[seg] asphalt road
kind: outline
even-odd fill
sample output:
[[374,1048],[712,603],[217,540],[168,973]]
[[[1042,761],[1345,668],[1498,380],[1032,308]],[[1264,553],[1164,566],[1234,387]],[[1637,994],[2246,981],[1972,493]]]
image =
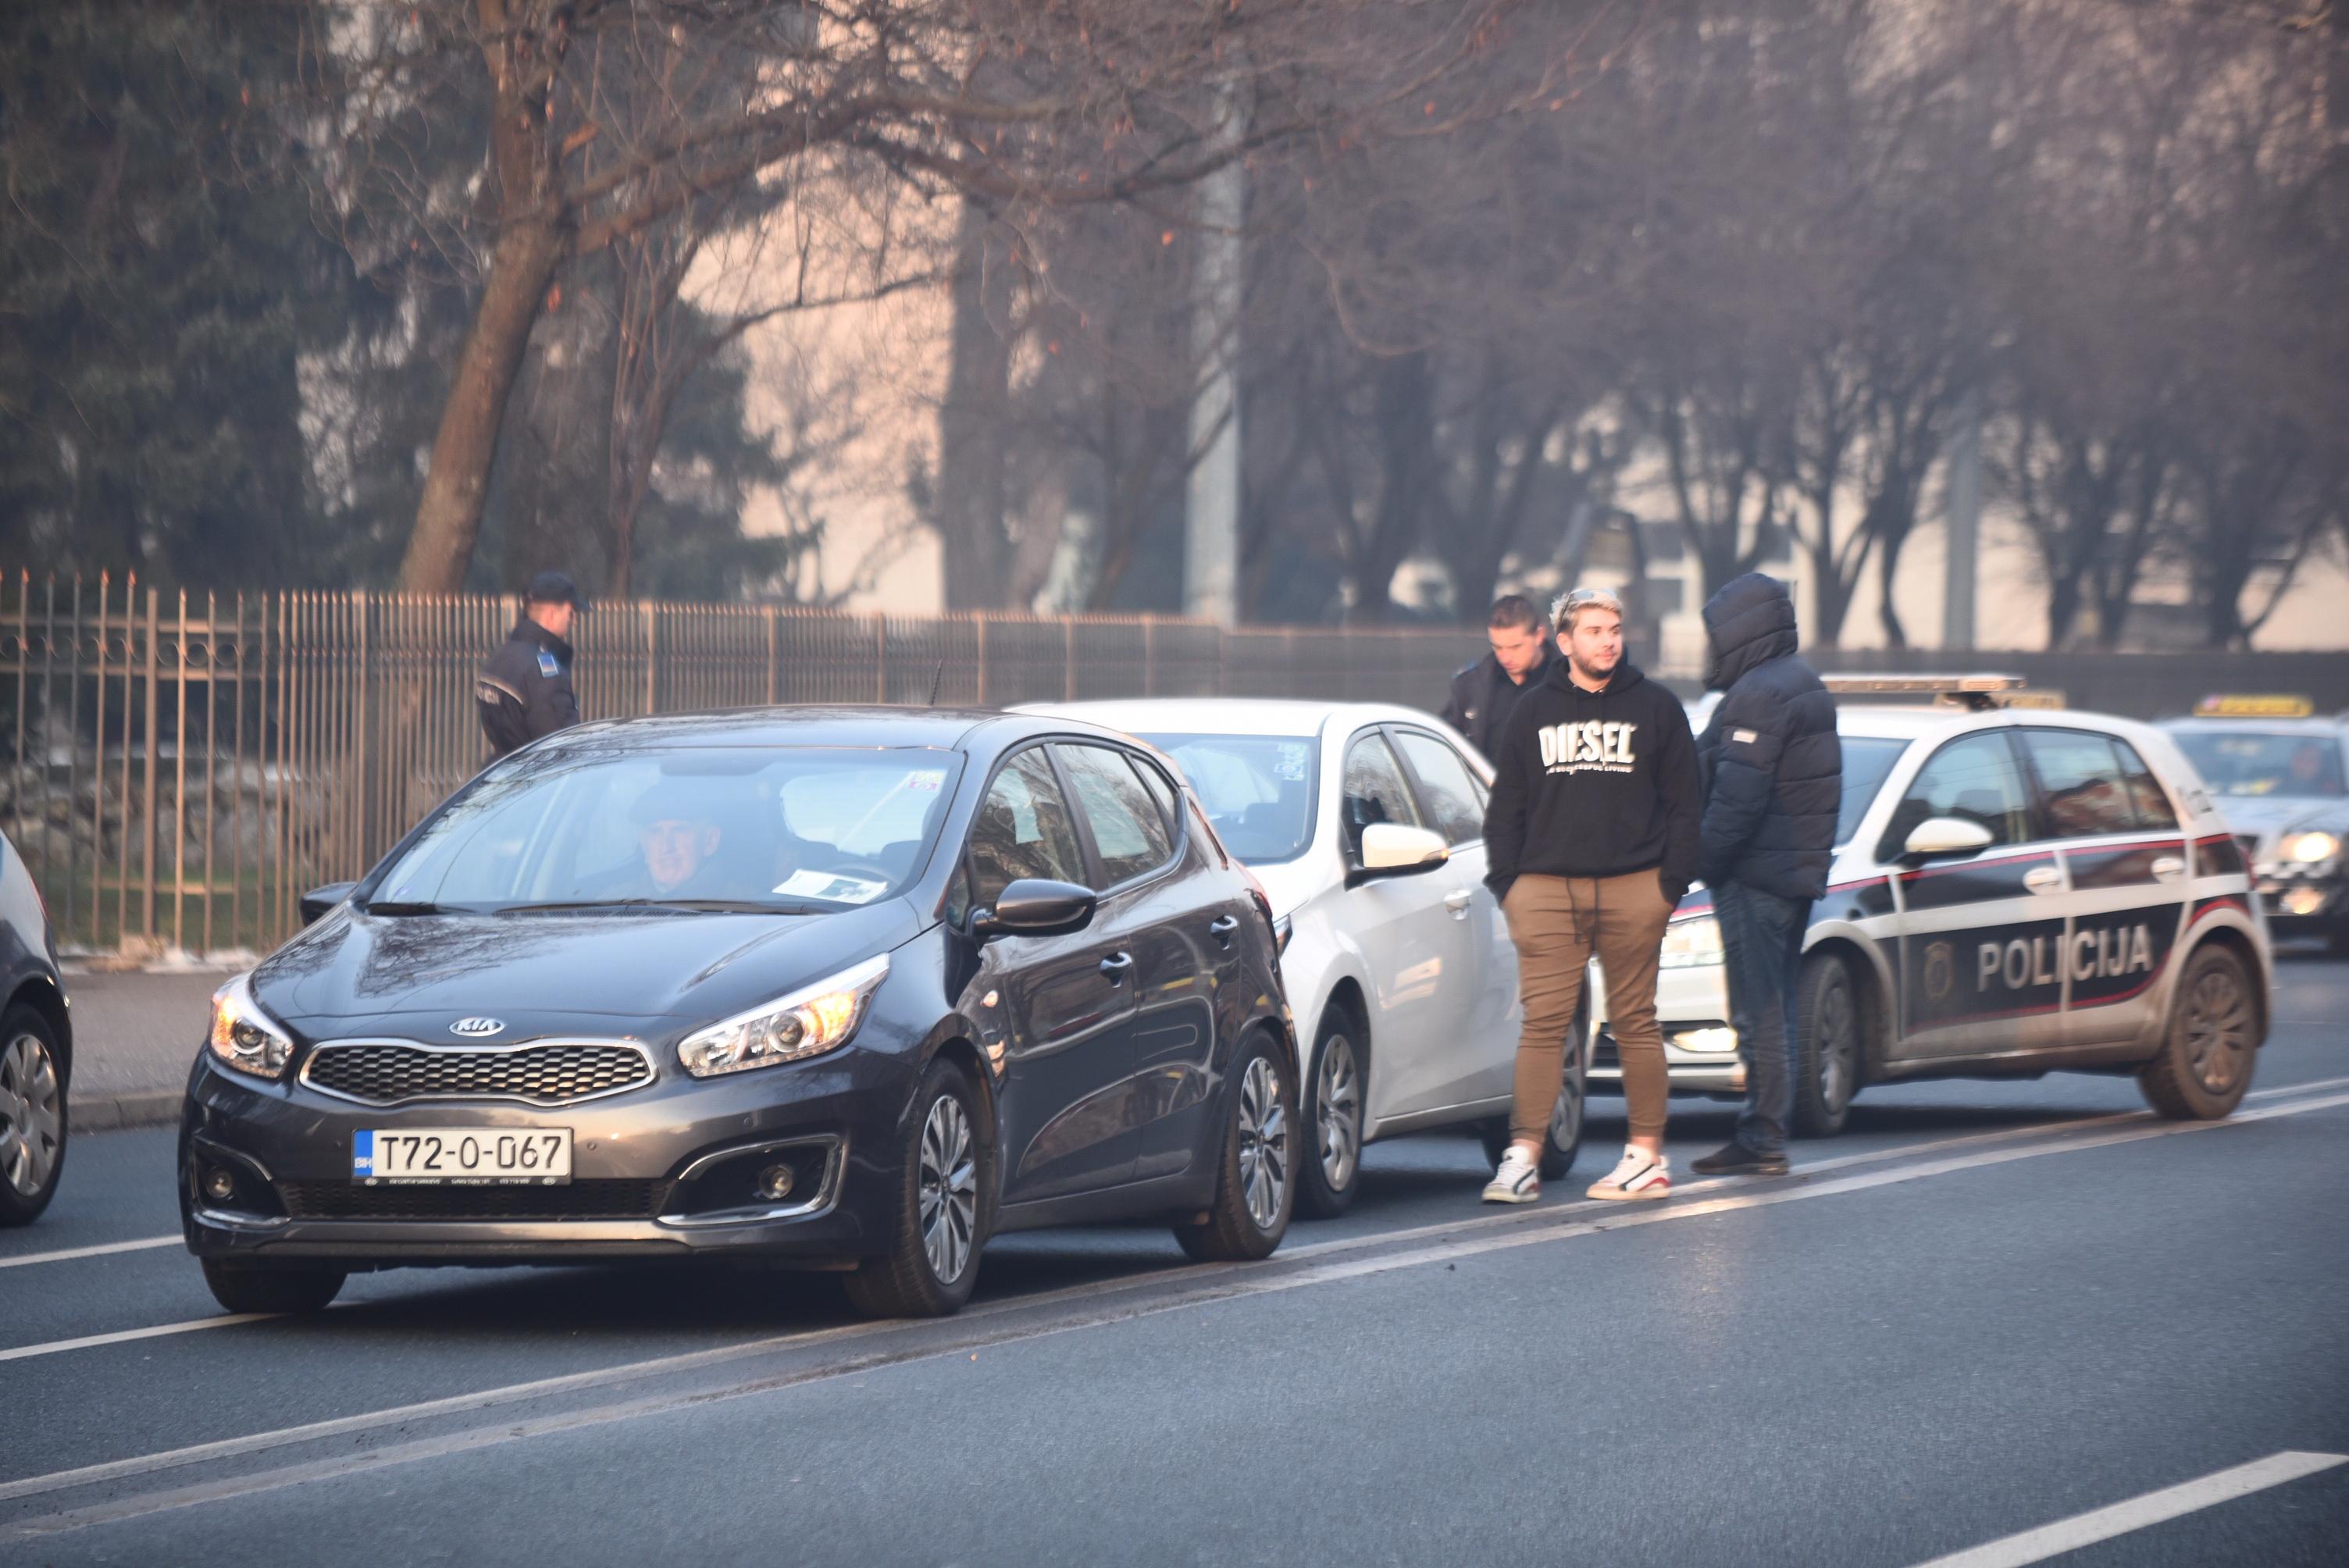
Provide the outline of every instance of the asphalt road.
[[[2281,965],[2276,1027],[2242,1112],[2214,1127],[2154,1120],[2128,1080],[2084,1077],[1872,1089],[1841,1140],[1799,1145],[1791,1180],[1698,1183],[1630,1212],[1580,1201],[1622,1133],[1602,1099],[1577,1175],[1529,1211],[1485,1210],[1476,1146],[1452,1135],[1372,1147],[1362,1201],[1342,1222],[1299,1225],[1274,1261],[1248,1267],[1190,1264],[1162,1231],[1114,1228],[1015,1236],[990,1247],[974,1306],[946,1324],[861,1325],[823,1277],[640,1274],[602,1269],[362,1275],[317,1319],[223,1320],[176,1240],[166,1130],[80,1137],[48,1217],[0,1241],[0,1561],[14,1563],[1611,1563],[1908,1565],[2004,1541],[1969,1563],[2337,1564],[2349,1559],[2349,965],[2293,956]],[[1727,1135],[1727,1108],[1676,1101],[1671,1144],[1680,1165]]]

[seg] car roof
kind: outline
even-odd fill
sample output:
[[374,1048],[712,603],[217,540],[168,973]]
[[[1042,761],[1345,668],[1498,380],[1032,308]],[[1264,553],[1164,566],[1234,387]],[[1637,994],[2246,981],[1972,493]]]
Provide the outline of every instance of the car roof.
[[576,726],[547,738],[551,748],[592,741],[602,746],[616,742],[628,748],[697,746],[724,747],[957,748],[979,727],[1004,717],[995,710],[863,705],[793,705],[600,720]]
[[1301,699],[1213,697],[1209,698],[1150,698],[1027,705],[1012,710],[1019,714],[1076,719],[1133,733],[1314,736],[1332,718],[1344,718],[1355,725],[1370,722],[1437,723],[1431,714],[1397,704],[1319,701]]

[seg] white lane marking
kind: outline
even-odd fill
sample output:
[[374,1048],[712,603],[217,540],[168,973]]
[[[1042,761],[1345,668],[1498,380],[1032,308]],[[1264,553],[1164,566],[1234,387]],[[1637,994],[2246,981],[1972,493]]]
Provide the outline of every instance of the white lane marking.
[[184,1239],[180,1233],[37,1253],[0,1258],[0,1269],[108,1255],[183,1244]]
[[[907,1365],[1187,1309],[1531,1245],[1865,1190],[2033,1158],[2203,1131],[2349,1105],[2349,1093],[2267,1108],[2219,1121],[2158,1121],[2062,1142],[1998,1150],[1820,1182],[1777,1187],[1692,1203],[1670,1202],[1627,1213],[1615,1207],[1602,1218],[1583,1221],[1558,1208],[1546,1212],[1552,1222],[1526,1232],[1472,1239],[1260,1277],[1253,1274],[1166,1299],[1118,1307],[1070,1322],[958,1336],[927,1349],[895,1356],[884,1349],[841,1363],[775,1375],[730,1387],[656,1395],[518,1422],[500,1422],[354,1454],[203,1481],[0,1525],[0,1542],[43,1537],[302,1484],[547,1435],[702,1407],[895,1365]],[[192,1461],[174,1455],[162,1455],[14,1483],[5,1496],[59,1491],[107,1472],[109,1479]],[[1050,1294],[1054,1299],[1164,1283],[1170,1275],[1155,1274]],[[1047,1297],[1014,1298],[963,1315],[957,1322],[1033,1306]],[[265,1434],[206,1447],[220,1451],[246,1451],[264,1446]],[[903,1326],[875,1323],[825,1332],[832,1337],[887,1331]],[[740,1346],[675,1358],[718,1360],[761,1347]],[[391,1412],[318,1426],[387,1425]],[[1174,1271],[1174,1277],[1239,1272],[1238,1267]],[[779,1345],[804,1344],[819,1336],[780,1336]],[[442,1402],[461,1408],[477,1396]]]
[[2019,1568],[2347,1463],[2349,1455],[2283,1450],[2266,1458],[1936,1559],[1918,1568]]
[[279,1314],[232,1314],[0,1350],[0,1362],[14,1361],[76,1350],[172,1336],[265,1320]]
[[2253,1099],[2302,1092],[2313,1092],[2349,1084],[2349,1077],[2338,1077],[2251,1090],[2244,1098]]

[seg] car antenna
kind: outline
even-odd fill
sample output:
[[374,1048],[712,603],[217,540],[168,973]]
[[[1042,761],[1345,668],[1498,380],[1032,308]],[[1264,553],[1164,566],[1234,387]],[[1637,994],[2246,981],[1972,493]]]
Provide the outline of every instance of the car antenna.
[[936,704],[940,684],[942,679],[945,656],[940,657],[934,671],[934,676],[927,705],[934,707]]

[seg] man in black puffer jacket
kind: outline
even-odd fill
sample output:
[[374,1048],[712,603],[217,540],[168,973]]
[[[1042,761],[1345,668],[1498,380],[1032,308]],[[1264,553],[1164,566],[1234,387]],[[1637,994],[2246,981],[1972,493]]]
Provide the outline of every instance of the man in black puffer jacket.
[[1731,1144],[1692,1164],[1698,1173],[1784,1174],[1795,1088],[1795,997],[1808,912],[1825,889],[1841,799],[1841,758],[1834,699],[1799,655],[1795,613],[1785,585],[1767,576],[1750,573],[1723,586],[1702,608],[1712,654],[1707,686],[1724,693],[1698,747],[1707,787],[1698,846],[1698,874],[1712,890],[1724,952],[1733,1025],[1747,1068],[1747,1099]]

